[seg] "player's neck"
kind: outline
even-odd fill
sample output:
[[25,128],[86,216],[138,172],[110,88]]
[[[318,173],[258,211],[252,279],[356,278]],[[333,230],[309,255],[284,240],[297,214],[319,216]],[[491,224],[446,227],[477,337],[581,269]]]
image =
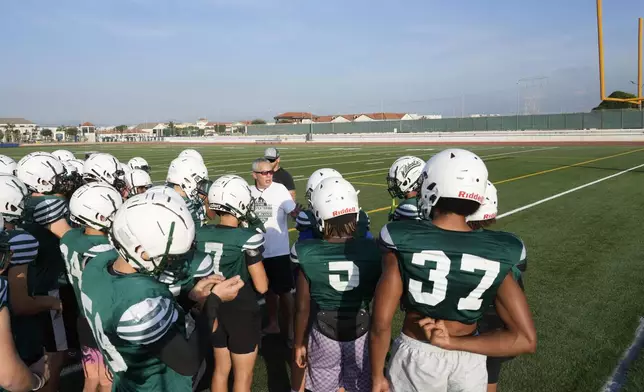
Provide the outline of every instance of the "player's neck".
[[239,225],[239,220],[232,215],[228,214],[224,214],[220,216],[220,220],[219,225],[237,228]]
[[411,192],[410,192],[406,194],[405,199],[409,199],[416,198],[417,196],[417,192],[415,191]]
[[5,225],[4,226],[5,230],[11,230],[15,229],[15,224],[5,221]]
[[433,219],[432,222],[435,226],[445,230],[454,231],[468,232],[472,230],[466,222],[464,217],[456,214],[450,213],[445,214],[440,214]]
[[119,256],[119,258],[114,262],[113,267],[114,271],[115,271],[122,274],[130,274],[138,272],[126,261],[126,260]]
[[103,232],[90,227],[86,227],[84,233],[86,235],[100,236],[104,236],[106,234]]

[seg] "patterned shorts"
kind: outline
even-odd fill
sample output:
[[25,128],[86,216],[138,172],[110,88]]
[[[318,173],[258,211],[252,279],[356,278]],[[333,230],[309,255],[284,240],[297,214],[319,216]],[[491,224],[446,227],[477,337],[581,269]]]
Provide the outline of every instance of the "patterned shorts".
[[371,372],[367,345],[368,333],[353,341],[342,342],[336,341],[325,336],[313,326],[309,335],[308,352],[308,369],[306,381],[306,388],[312,392],[335,391],[342,387],[353,392],[371,391]]

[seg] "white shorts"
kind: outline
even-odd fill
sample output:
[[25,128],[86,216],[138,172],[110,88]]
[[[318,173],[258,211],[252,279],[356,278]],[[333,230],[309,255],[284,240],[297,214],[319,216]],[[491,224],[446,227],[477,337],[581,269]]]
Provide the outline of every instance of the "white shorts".
[[486,356],[462,351],[449,351],[411,338],[401,333],[393,345],[387,375],[393,392],[487,392],[487,381]]

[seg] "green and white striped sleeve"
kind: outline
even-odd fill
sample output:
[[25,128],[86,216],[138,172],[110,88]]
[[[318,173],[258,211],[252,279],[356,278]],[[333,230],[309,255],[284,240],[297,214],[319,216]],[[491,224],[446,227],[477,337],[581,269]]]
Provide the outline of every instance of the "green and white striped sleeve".
[[67,202],[61,198],[48,198],[38,203],[34,210],[33,218],[36,223],[44,226],[65,218],[68,214],[68,209]]
[[123,314],[119,320],[117,328],[117,335],[122,339],[138,345],[149,345],[161,339],[171,328],[178,318],[178,314],[177,310],[174,306],[174,301],[169,298],[160,296],[155,298],[148,298],[140,302],[129,307]]

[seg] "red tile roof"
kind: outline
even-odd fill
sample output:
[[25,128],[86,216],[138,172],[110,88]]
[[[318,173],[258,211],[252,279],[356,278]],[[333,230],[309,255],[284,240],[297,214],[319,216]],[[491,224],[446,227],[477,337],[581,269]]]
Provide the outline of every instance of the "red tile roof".
[[274,117],[275,120],[284,119],[299,120],[306,119],[310,119],[316,117],[314,114],[307,112],[285,112]]
[[95,125],[89,122],[86,122],[81,125],[84,126],[92,127]]

